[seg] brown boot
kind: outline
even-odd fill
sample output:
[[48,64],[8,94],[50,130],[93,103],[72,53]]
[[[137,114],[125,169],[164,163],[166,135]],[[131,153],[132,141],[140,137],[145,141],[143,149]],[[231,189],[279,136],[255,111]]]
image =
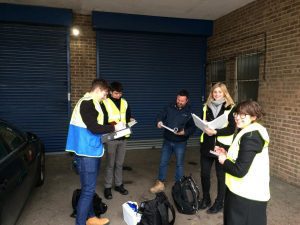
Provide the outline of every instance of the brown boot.
[[154,186],[150,188],[150,192],[152,193],[156,193],[161,192],[165,190],[165,186],[164,183],[158,180],[156,181]]
[[105,218],[102,218],[92,217],[90,218],[86,221],[86,225],[108,225],[109,223],[109,219]]

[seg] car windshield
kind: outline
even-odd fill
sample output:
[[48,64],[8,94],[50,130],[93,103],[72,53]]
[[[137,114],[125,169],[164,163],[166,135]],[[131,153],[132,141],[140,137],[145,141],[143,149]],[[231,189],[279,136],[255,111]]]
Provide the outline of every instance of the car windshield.
[[4,144],[2,140],[1,139],[0,137],[0,161],[8,154],[7,149]]
[[3,140],[8,146],[11,150],[13,150],[19,147],[24,141],[23,137],[15,130],[7,125],[8,124],[1,123],[0,126],[0,135]]

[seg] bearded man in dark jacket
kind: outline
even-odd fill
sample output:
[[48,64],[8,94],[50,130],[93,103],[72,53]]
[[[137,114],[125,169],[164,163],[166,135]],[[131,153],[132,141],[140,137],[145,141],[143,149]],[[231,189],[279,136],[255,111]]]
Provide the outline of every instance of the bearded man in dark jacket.
[[177,95],[176,101],[165,107],[163,111],[157,115],[157,128],[165,128],[163,136],[164,138],[162,149],[158,176],[155,184],[151,189],[150,187],[150,192],[155,193],[162,192],[165,188],[164,182],[166,178],[169,161],[174,152],[176,159],[176,164],[175,181],[179,180],[183,177],[184,173],[184,161],[185,151],[187,143],[188,138],[193,134],[196,128],[191,115],[191,106],[189,103],[189,93],[185,90],[180,90]]

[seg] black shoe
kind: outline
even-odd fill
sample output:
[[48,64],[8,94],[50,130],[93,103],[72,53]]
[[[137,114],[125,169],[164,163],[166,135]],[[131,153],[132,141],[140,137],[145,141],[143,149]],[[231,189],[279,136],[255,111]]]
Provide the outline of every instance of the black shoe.
[[104,197],[107,199],[112,199],[112,197],[111,188],[105,188],[104,191]]
[[223,207],[223,203],[221,202],[215,201],[212,207],[210,207],[207,211],[208,214],[215,214],[221,211],[222,211]]
[[204,198],[199,202],[198,209],[202,210],[205,209],[211,205],[211,200],[209,199]]
[[122,194],[123,195],[127,195],[128,193],[129,192],[125,189],[123,184],[119,186],[115,186],[114,190],[115,188],[115,192],[116,191]]

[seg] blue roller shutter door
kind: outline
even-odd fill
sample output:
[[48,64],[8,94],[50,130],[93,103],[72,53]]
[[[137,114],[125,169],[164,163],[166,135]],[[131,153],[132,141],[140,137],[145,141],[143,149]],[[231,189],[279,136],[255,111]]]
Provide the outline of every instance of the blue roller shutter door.
[[133,140],[142,140],[149,141],[162,138],[161,131],[157,129],[155,121],[157,113],[170,102],[175,100],[177,91],[184,88],[190,92],[190,101],[194,107],[194,111],[199,114],[202,107],[201,97],[204,89],[204,74],[206,39],[199,36],[180,35],[117,31],[99,30],[97,34],[98,66],[98,73],[99,77],[104,78],[111,82],[116,80],[122,82],[124,86],[124,96],[128,101],[131,106],[133,114],[139,123],[134,128]]
[[0,117],[13,123],[24,130],[34,132],[44,141],[47,152],[60,151],[64,150],[68,123],[68,75],[67,28],[63,27],[47,26],[41,26],[0,23],[0,96],[1,94],[0,102],[1,106],[0,111]]

